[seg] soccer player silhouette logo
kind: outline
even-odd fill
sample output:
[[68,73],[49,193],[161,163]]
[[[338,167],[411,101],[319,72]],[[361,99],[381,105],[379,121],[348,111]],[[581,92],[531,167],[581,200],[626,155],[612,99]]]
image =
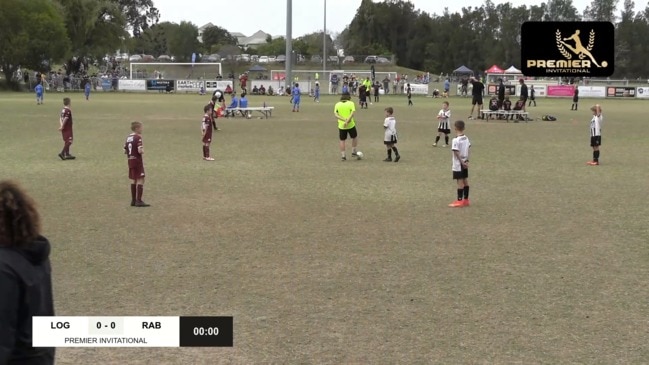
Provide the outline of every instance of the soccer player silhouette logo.
[[[607,65],[606,61],[602,62],[602,65],[598,64],[593,56],[590,51],[594,45],[595,35],[594,30],[590,33],[588,47],[584,47],[581,41],[580,36],[580,31],[578,28],[573,35],[560,41],[560,43],[571,51],[581,59],[588,57],[597,67],[606,67]],[[561,49],[563,55],[570,60],[570,54],[562,50]],[[565,41],[574,41],[574,47],[567,43]]]

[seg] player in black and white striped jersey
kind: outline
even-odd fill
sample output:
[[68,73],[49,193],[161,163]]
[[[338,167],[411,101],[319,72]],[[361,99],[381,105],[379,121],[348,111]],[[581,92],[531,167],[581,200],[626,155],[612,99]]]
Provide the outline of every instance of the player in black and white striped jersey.
[[442,104],[442,108],[439,112],[437,116],[438,122],[439,120],[438,127],[438,134],[433,145],[435,148],[443,133],[445,138],[445,143],[442,147],[447,147],[449,142],[449,135],[451,131],[450,128],[450,122],[451,112],[449,108],[449,102],[445,100]]
[[590,144],[593,150],[593,160],[586,163],[589,165],[594,166],[599,165],[599,161],[601,141],[601,129],[603,121],[602,109],[600,105],[596,103],[591,109],[593,116],[590,123],[590,133],[591,139]]

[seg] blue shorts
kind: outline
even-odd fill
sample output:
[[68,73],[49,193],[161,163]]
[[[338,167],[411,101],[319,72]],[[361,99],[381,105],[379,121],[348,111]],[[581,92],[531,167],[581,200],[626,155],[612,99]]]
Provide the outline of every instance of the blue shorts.
[[293,104],[295,105],[299,105],[300,103],[300,98],[294,98],[293,100]]
[[42,98],[43,97],[43,93],[36,93],[36,97],[38,98]]

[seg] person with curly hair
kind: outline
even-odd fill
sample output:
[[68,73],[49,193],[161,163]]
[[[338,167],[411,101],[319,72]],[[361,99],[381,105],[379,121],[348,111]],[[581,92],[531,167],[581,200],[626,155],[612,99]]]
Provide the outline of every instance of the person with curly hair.
[[8,181],[0,181],[0,364],[15,365],[54,365],[55,348],[36,348],[32,346],[32,316],[54,316],[50,256],[51,245],[41,234],[40,218],[33,201],[18,184]]

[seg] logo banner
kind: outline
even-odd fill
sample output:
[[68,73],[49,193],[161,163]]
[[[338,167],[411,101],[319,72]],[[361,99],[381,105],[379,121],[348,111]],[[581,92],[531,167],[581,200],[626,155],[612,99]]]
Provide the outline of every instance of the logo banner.
[[[505,92],[506,96],[512,96],[517,95],[516,92],[516,85],[506,84],[505,85]],[[488,84],[487,89],[487,95],[496,95],[497,97],[499,86],[499,84]]]
[[[426,84],[410,84],[411,92],[414,95],[428,95],[428,85]],[[405,83],[403,87],[403,92],[406,93],[407,91],[407,86]]]
[[635,97],[636,95],[636,88],[634,87],[607,87],[606,90],[606,96],[609,97]]
[[579,95],[580,97],[593,98],[602,98],[606,97],[606,87],[602,86],[579,86]]
[[146,81],[144,80],[135,80],[122,79],[118,80],[118,90],[125,91],[146,91]]
[[204,87],[204,81],[200,80],[177,80],[176,83],[176,90],[180,92],[196,92],[200,91],[201,88]]
[[148,91],[157,90],[166,90],[169,85],[173,91],[175,84],[175,80],[174,80],[152,79],[154,80],[146,80],[146,88]]
[[225,91],[228,85],[231,89],[233,84],[232,80],[206,80],[205,83],[205,87],[207,91],[211,91],[218,90]]
[[615,29],[612,23],[608,22],[524,22],[521,28],[521,65],[522,73],[526,76],[561,77],[604,77],[611,76],[614,71],[614,33]]
[[649,87],[637,87],[636,90],[636,97],[639,98],[649,98]]
[[547,88],[547,96],[550,97],[572,97],[574,94],[574,86],[570,85],[548,85]]

